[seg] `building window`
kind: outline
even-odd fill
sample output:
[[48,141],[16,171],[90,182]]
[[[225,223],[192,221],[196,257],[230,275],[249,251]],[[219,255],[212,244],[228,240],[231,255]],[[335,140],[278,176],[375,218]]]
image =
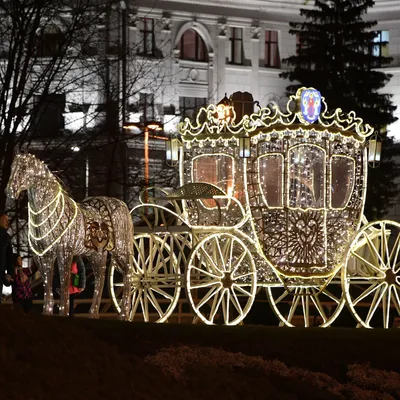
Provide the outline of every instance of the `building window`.
[[207,98],[187,97],[181,97],[179,98],[180,104],[180,111],[182,119],[187,117],[191,118],[192,116],[197,114],[198,110],[202,107],[206,105],[207,101]]
[[374,59],[373,65],[376,67],[380,67],[382,63],[382,59],[381,58],[390,56],[389,55],[389,51],[388,47],[389,39],[389,31],[376,31],[377,35],[373,40],[373,42],[370,48],[370,54],[374,56],[380,58],[375,60]]
[[34,134],[42,137],[47,136],[45,137],[53,136],[61,131],[64,127],[64,117],[63,115],[65,111],[66,99],[65,94],[53,94],[55,93],[44,96],[34,96],[34,107],[33,111],[35,114],[33,117],[33,124]]
[[303,39],[302,38],[301,34],[297,33],[296,36],[296,53],[297,55],[301,55],[302,51],[304,47]]
[[236,92],[232,94],[231,99],[235,111],[236,117],[236,123],[242,119],[244,115],[251,115],[254,111],[254,105],[253,96],[248,92]]
[[154,55],[155,40],[154,23],[154,19],[146,18],[141,18],[140,25],[140,36],[141,40],[139,44],[139,53],[143,55],[152,56]]
[[38,35],[36,40],[37,57],[58,57],[63,55],[63,46],[65,42],[64,34],[58,27],[54,26],[49,26],[42,29]]
[[199,61],[203,62],[208,61],[208,56],[205,43],[199,34],[195,30],[189,29],[184,32],[180,40],[180,58],[186,60]]
[[140,93],[140,98],[139,102],[140,110],[142,113],[143,118],[144,122],[151,121],[153,121],[155,118],[154,94],[150,93]]
[[243,29],[241,28],[236,28],[232,27],[231,29],[230,44],[230,52],[229,63],[231,64],[235,64],[242,65],[243,63]]
[[274,31],[266,30],[265,33],[265,67],[278,68],[280,67],[280,61],[278,43],[278,32]]

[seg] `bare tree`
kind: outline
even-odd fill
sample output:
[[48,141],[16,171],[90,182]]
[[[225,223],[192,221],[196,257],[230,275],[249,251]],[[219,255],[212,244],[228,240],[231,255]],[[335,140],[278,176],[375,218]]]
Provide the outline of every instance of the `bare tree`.
[[[17,148],[25,148],[39,154],[50,166],[52,170],[58,170],[74,195],[82,199],[88,192],[87,170],[90,166],[90,185],[96,193],[91,194],[118,195],[127,199],[132,198],[132,191],[128,188],[142,186],[138,179],[128,175],[126,161],[140,164],[140,158],[134,159],[137,152],[132,145],[133,137],[125,135],[122,126],[128,119],[144,123],[149,119],[160,119],[164,112],[162,105],[168,102],[164,90],[173,83],[174,78],[165,66],[170,61],[171,47],[170,39],[154,33],[143,24],[162,24],[162,21],[137,18],[134,10],[127,8],[125,2],[100,0],[0,0],[0,175],[0,210],[6,207],[5,187],[9,178],[12,159]],[[17,214],[24,219],[23,203],[19,205]],[[159,26],[152,27],[153,31],[163,27]],[[139,165],[130,168],[140,170]]]

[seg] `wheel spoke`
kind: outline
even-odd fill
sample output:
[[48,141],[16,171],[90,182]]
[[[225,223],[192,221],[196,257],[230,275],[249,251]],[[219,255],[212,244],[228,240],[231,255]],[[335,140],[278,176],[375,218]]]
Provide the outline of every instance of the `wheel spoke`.
[[390,254],[391,265],[393,266],[393,272],[397,274],[399,272],[400,264],[397,264],[397,261],[400,248],[400,233],[398,233],[395,243]]
[[224,256],[223,256],[219,240],[218,241],[216,237],[215,239],[216,245],[218,255],[219,255],[220,262],[219,264],[223,266],[224,266],[223,269],[225,272],[225,265]]
[[216,275],[208,271],[202,269],[198,267],[192,266],[192,269],[200,272],[200,273],[212,278],[216,279],[220,279],[222,277],[217,275]]
[[152,292],[150,288],[148,291],[148,298],[151,303],[158,313],[161,319],[162,316],[163,318],[163,312],[156,298],[155,297],[153,292]]
[[213,304],[211,309],[210,318],[209,320],[212,324],[214,321],[214,319],[217,312],[220,306],[224,296],[224,291],[219,291],[219,297],[218,295],[214,297]]
[[325,312],[321,303],[320,302],[318,294],[314,288],[311,288],[312,293],[311,298],[311,299],[319,314],[323,319],[324,324],[327,320],[327,318]]
[[328,290],[325,288],[323,289],[322,289],[321,293],[325,295],[335,302],[336,304],[340,304],[341,300],[338,298]]
[[391,286],[389,285],[383,296],[382,302],[383,312],[383,326],[385,329],[389,329],[390,319],[391,297]]
[[306,287],[305,292],[306,292],[305,295],[301,296],[302,304],[302,308],[304,321],[304,325],[305,327],[309,327],[309,301],[308,290]]
[[359,260],[366,266],[372,269],[378,274],[379,274],[383,277],[382,273],[383,274],[381,269],[367,260],[363,257],[357,253],[351,251],[351,254]]
[[295,291],[292,303],[290,307],[287,319],[287,322],[291,324],[293,317],[297,308],[298,304],[300,300],[300,296],[298,294],[298,288],[296,288]]
[[353,304],[356,305],[362,300],[378,289],[379,289],[383,282],[377,281],[376,282],[372,284],[369,288],[362,293],[354,300],[353,299]]
[[237,276],[235,276],[234,279],[236,281],[249,276],[253,276],[254,274],[254,272],[250,272]]
[[235,283],[234,282],[232,286],[236,288],[239,291],[247,296],[252,297],[253,297],[252,294],[244,289],[243,288],[243,287],[238,285],[238,284]]
[[174,297],[175,296],[171,295],[163,290],[159,287],[157,286],[153,286],[155,287],[151,287],[151,290],[161,295],[165,298],[170,299],[168,300],[173,301]]
[[231,288],[232,293],[231,297],[232,299],[232,303],[238,312],[241,317],[243,315],[243,311],[240,305],[240,303],[233,288]]
[[371,304],[366,320],[366,324],[369,325],[372,318],[386,290],[386,287],[382,288],[383,283],[382,285],[378,285],[380,289],[375,292],[374,298]]
[[[382,222],[381,227],[381,254],[383,261],[384,261],[386,257],[386,262],[382,264],[388,269],[390,268],[390,257],[388,243],[388,239],[386,233],[386,226],[385,222]],[[390,232],[389,235],[390,237]]]
[[225,290],[223,294],[224,295],[226,296],[226,306],[224,302],[222,302],[223,307],[224,321],[226,325],[228,325],[230,321],[229,318],[229,312],[230,296],[230,292],[229,290]]
[[[286,289],[282,295],[277,299],[275,300],[275,304],[278,304],[279,303],[285,298],[293,291],[293,287],[291,291],[290,289],[290,293],[288,289]],[[297,289],[296,287],[295,293],[297,293]]]
[[212,286],[219,285],[221,284],[221,282],[218,278],[218,280],[206,281],[203,283],[197,284],[193,284],[191,285],[191,289],[197,289],[204,288]]
[[398,287],[394,286],[393,285],[392,291],[393,289],[394,297],[393,302],[396,308],[398,314],[400,315],[400,300],[398,292]]
[[212,268],[215,272],[220,274],[221,277],[223,274],[223,273],[218,267],[215,263],[211,256],[207,253],[206,249],[202,248],[198,250],[201,250],[203,255],[209,262],[209,266],[211,266],[211,270]]
[[246,256],[247,254],[244,250],[243,252],[238,259],[237,261],[236,259],[235,265],[234,265],[232,270],[232,274],[234,274],[237,270]]
[[[365,235],[365,236],[367,240],[368,246],[371,252],[371,255],[375,256],[374,258],[378,265],[380,264],[380,265],[384,266],[385,264],[382,259],[380,254],[376,247],[376,245],[372,242],[371,238],[367,235]],[[374,268],[376,268],[380,271],[381,270],[377,267]]]
[[141,295],[140,300],[140,305],[141,303],[143,317],[145,322],[149,322],[149,315],[147,295],[147,290],[148,289],[144,288],[142,294],[143,292],[143,298]]
[[211,299],[214,295],[218,293],[222,288],[221,286],[215,286],[211,288],[203,298],[197,305],[196,307],[198,310]]

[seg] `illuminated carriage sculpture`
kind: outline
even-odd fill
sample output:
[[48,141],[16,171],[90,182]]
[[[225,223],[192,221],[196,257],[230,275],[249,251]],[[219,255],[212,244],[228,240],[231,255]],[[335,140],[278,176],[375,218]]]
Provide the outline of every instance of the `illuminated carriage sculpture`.
[[[283,325],[328,326],[335,320],[346,303],[359,324],[366,327],[377,325],[389,327],[400,310],[398,266],[399,224],[387,220],[368,224],[363,216],[367,176],[367,158],[366,139],[374,131],[353,113],[344,114],[339,108],[330,114],[319,92],[311,88],[302,88],[288,102],[286,112],[273,104],[237,121],[234,107],[229,104],[210,105],[200,110],[194,123],[187,118],[180,126],[181,143],[179,162],[181,187],[172,193],[155,189],[141,196],[142,204],[133,210],[133,215],[140,215],[140,222],[135,228],[134,270],[131,318],[141,317],[146,321],[165,322],[172,314],[184,289],[196,317],[206,323],[239,324],[247,315],[259,290],[265,288],[270,304]],[[119,305],[117,273],[111,269],[110,284],[115,305]]]

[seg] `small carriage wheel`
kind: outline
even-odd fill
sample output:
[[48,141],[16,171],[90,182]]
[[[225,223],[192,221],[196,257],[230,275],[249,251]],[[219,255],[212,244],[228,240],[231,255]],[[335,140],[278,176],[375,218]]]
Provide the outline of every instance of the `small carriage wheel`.
[[[129,319],[132,320],[140,316],[142,321],[161,323],[167,320],[173,312],[179,299],[181,288],[181,280],[177,256],[171,249],[169,242],[171,236],[167,234],[162,236],[151,234],[142,234],[134,236],[133,272],[133,276],[131,290],[132,301]],[[110,273],[110,287],[112,292],[114,292],[113,301],[116,308],[120,313],[120,298],[117,297],[118,291],[122,292],[122,280],[117,282],[113,279],[116,275],[115,270]]]
[[359,231],[350,246],[347,256],[346,264],[342,271],[342,282],[348,305],[359,325],[368,328],[378,327],[389,328],[395,322],[394,318],[399,317],[400,313],[400,261],[399,257],[400,241],[400,223],[384,220],[367,224]]
[[312,326],[327,327],[331,325],[340,313],[344,305],[344,297],[342,291],[340,279],[335,276],[331,278],[325,278],[317,280],[312,280],[308,283],[288,283],[279,287],[272,287],[268,286],[266,290],[269,301],[275,313],[280,321],[280,326],[295,327],[308,327]]
[[189,259],[186,274],[186,286],[189,301],[196,315],[206,324],[214,324],[219,323],[227,325],[237,325],[246,317],[254,301],[256,290],[256,269],[252,254],[242,240],[231,234],[224,233],[209,235],[202,239],[194,248]]

